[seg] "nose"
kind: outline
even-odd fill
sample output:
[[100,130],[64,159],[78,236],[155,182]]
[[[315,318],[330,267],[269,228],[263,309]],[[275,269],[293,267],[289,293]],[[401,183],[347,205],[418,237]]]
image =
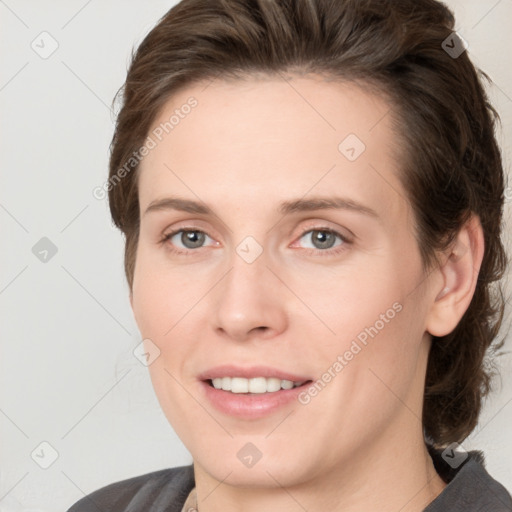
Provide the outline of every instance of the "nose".
[[269,339],[285,331],[288,319],[287,309],[287,303],[290,299],[286,294],[286,288],[276,275],[276,271],[268,266],[268,259],[264,250],[255,260],[251,262],[235,252],[231,261],[232,265],[216,287],[216,292],[212,295],[210,304],[213,309],[212,319],[213,327],[217,334],[234,341],[247,341],[253,339]]

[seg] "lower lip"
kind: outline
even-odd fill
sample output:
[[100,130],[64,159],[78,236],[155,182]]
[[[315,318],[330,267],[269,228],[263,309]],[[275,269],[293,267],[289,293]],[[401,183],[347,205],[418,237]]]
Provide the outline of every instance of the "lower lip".
[[288,390],[283,390],[258,394],[252,394],[234,393],[215,388],[207,382],[202,381],[201,386],[206,397],[214,407],[222,413],[244,419],[255,419],[264,417],[269,415],[291,403],[298,400],[298,395],[306,388],[310,385],[310,382]]

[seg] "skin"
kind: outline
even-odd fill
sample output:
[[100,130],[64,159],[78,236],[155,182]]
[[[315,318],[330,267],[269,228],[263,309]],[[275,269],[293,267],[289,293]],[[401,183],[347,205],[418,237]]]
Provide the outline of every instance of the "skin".
[[[193,457],[199,511],[375,511],[421,511],[446,485],[435,471],[423,441],[421,417],[425,372],[432,334],[445,335],[457,325],[473,295],[483,250],[481,226],[475,216],[461,231],[453,247],[442,256],[442,264],[425,275],[414,233],[414,215],[398,178],[399,161],[392,150],[399,148],[386,101],[354,84],[322,81],[319,77],[307,76],[286,81],[279,77],[192,84],[170,98],[154,123],[155,128],[193,95],[199,103],[144,159],[139,170],[140,236],[130,301],[141,335],[159,347],[160,355],[150,366],[151,378],[163,411]],[[203,396],[197,374],[219,364],[266,365],[318,379],[349,349],[352,341],[397,302],[402,308],[307,405],[295,402],[260,420],[243,420],[218,412]],[[345,209],[320,209],[282,215],[277,208],[283,200],[339,195],[375,210],[377,217]],[[145,211],[153,201],[172,195],[207,203],[214,215],[168,210]],[[365,142],[366,150],[351,162],[337,148],[350,132]],[[250,264],[237,254],[236,247],[248,236],[252,236],[264,252]],[[162,243],[163,235],[185,226],[207,234],[197,249],[180,234]],[[250,469],[240,462],[236,453],[250,441],[263,457]],[[327,229],[335,230],[348,240],[335,237],[325,249],[313,235]]]

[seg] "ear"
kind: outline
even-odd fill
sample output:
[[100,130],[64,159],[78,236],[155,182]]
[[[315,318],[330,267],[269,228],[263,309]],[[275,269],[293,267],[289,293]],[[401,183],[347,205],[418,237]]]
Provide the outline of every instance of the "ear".
[[434,298],[426,319],[426,330],[431,334],[438,337],[446,335],[453,331],[468,308],[474,294],[483,257],[484,249],[484,240],[483,231],[479,217],[473,214],[458,233],[445,261],[437,271],[441,276],[440,283],[433,293]]

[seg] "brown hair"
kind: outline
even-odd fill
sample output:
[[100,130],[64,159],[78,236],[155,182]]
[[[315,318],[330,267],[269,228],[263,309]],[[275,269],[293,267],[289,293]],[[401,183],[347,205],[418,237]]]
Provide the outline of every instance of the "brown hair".
[[[122,104],[111,145],[109,199],[113,221],[125,234],[125,272],[131,290],[139,235],[138,164],[132,157],[144,143],[150,128],[161,108],[177,90],[200,80],[217,78],[242,78],[256,73],[277,74],[282,72],[319,73],[337,80],[352,81],[380,92],[391,100],[394,126],[403,148],[401,179],[415,214],[417,238],[426,272],[436,264],[436,251],[447,248],[472,211],[479,216],[484,230],[485,251],[476,289],[469,307],[455,330],[445,337],[434,337],[427,368],[423,412],[424,436],[432,445],[443,446],[453,441],[462,441],[476,426],[483,398],[490,390],[492,368],[486,368],[484,356],[497,334],[503,318],[504,300],[499,281],[505,271],[507,260],[500,236],[504,195],[504,177],[500,152],[493,132],[499,116],[489,102],[481,81],[487,75],[473,66],[466,52],[459,55],[450,54],[447,47],[455,47],[453,14],[443,3],[432,0],[183,0],[165,14],[134,52],[122,93]],[[131,166],[120,181],[118,172],[128,161]]]

